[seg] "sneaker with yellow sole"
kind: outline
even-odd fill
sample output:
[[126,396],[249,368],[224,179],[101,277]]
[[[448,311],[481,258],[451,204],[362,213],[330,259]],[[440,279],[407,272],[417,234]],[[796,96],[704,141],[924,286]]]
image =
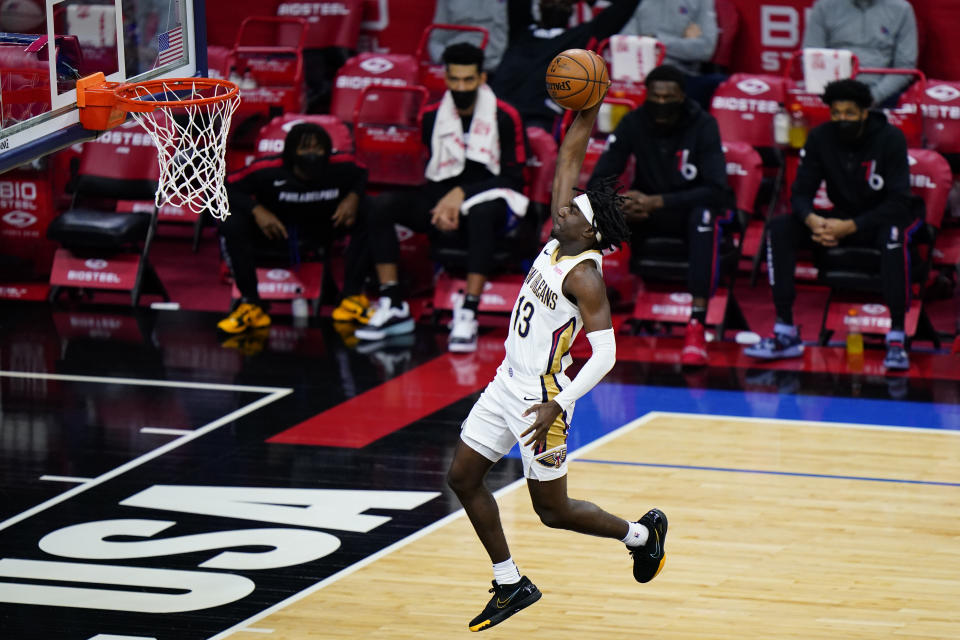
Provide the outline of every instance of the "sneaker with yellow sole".
[[217,327],[222,331],[229,334],[238,334],[251,329],[256,329],[268,327],[271,323],[271,318],[260,306],[252,303],[241,303],[228,317],[218,322]]
[[255,329],[238,334],[232,335],[221,343],[221,347],[235,349],[245,356],[254,356],[262,352],[267,343],[270,334],[270,330],[267,326],[263,328]]
[[373,313],[369,299],[363,294],[345,297],[340,303],[338,307],[333,310],[332,315],[332,319],[336,322],[356,322],[366,325]]

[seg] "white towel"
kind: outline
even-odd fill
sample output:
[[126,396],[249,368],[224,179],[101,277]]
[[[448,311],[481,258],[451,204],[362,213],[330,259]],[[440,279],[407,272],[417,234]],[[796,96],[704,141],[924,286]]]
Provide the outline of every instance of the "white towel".
[[500,187],[486,190],[478,193],[464,201],[461,206],[460,210],[463,215],[467,215],[472,207],[478,204],[502,198],[505,200],[510,211],[515,217],[524,217],[527,211],[529,203],[529,198],[518,192],[508,188],[504,188]]
[[611,67],[611,78],[616,81],[642,82],[648,73],[657,66],[658,62],[660,42],[655,38],[647,36],[625,35],[615,35],[610,37]]
[[457,112],[450,91],[445,92],[438,109],[431,139],[431,157],[425,171],[426,179],[433,181],[441,181],[457,176],[464,170],[467,159],[483,164],[494,175],[500,175],[500,153],[499,134],[497,122],[497,101],[493,91],[486,85],[482,85],[479,89],[468,136],[465,142],[461,117]]
[[853,75],[853,56],[852,51],[841,49],[805,48],[803,52],[803,67],[805,91],[812,94],[822,94],[828,83],[837,80],[849,78]]

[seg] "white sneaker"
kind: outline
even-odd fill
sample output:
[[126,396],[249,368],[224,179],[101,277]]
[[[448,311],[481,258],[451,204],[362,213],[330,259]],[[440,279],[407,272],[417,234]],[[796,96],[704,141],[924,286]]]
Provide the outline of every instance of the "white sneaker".
[[456,308],[454,312],[450,335],[448,341],[448,351],[459,353],[473,352],[477,349],[478,331],[478,322],[476,318],[476,314],[471,310],[460,308]]
[[384,339],[388,336],[414,332],[415,324],[411,316],[409,306],[406,300],[400,308],[391,305],[390,297],[381,297],[376,310],[366,325],[357,329],[354,334],[359,340],[375,341]]

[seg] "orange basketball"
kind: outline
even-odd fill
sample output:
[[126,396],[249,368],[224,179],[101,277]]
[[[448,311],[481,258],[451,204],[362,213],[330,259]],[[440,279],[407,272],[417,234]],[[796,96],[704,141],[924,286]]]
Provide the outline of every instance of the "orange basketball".
[[610,84],[608,73],[604,60],[593,52],[582,49],[569,49],[558,54],[549,64],[546,76],[546,85],[547,91],[552,100],[563,108],[576,111],[590,108],[602,99],[606,89]]

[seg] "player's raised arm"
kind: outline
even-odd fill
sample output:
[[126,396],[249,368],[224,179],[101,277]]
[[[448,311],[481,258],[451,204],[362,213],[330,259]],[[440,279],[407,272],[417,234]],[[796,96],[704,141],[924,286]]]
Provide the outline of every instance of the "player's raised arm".
[[578,184],[581,168],[596,118],[602,103],[602,98],[597,104],[590,108],[578,112],[572,124],[566,133],[559,148],[551,201],[551,213],[556,214],[557,209],[562,206],[567,206],[573,195],[573,189]]
[[575,119],[564,137],[559,149],[552,194],[551,213],[555,215],[558,208],[569,204],[574,188],[578,184],[580,171],[598,112],[611,84],[604,59],[593,52],[581,49],[569,49],[558,54],[549,64],[546,77],[547,91],[553,101],[562,108],[577,112]]

